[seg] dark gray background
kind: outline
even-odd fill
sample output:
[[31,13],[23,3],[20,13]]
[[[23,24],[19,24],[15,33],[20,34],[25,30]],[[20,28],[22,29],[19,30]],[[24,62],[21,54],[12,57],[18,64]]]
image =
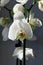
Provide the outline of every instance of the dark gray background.
[[[26,43],[26,47],[28,47],[33,48],[35,55],[36,53],[36,58],[35,59],[26,61],[26,65],[43,65],[43,26],[39,28],[34,31],[36,36],[37,36],[37,40],[33,42],[31,42],[27,40]],[[1,33],[3,29],[4,28],[0,26],[0,65],[16,65],[15,62],[15,58],[12,57],[13,52],[15,48],[15,44],[19,42],[18,41],[14,42],[16,41],[13,42],[9,40],[5,42],[3,40],[2,42],[2,37]],[[34,12],[35,16],[36,17],[40,19],[40,20],[43,20],[43,12],[41,12],[38,8],[37,4],[32,8],[32,12]],[[0,12],[0,17],[3,16],[9,17],[7,16],[9,16],[8,11],[6,11],[3,7],[2,10]],[[7,5],[5,5],[9,8],[12,8],[16,2],[17,1],[13,0]],[[26,7],[29,7],[31,5],[32,1],[33,0],[31,0],[27,3]],[[3,12],[3,10],[4,10],[4,11]],[[42,22],[43,22],[43,21],[42,21]]]

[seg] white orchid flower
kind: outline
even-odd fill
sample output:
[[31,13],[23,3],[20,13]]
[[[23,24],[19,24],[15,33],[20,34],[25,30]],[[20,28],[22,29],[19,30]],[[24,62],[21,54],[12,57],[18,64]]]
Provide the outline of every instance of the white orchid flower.
[[41,1],[38,1],[38,6],[41,12],[42,10],[43,12],[43,0],[39,0]]
[[0,0],[0,6],[4,6],[8,3],[9,3],[10,0]]
[[[15,15],[14,21],[10,27],[9,30],[8,38],[12,40],[19,39],[22,41],[26,38],[27,39],[31,39],[33,35],[33,32],[29,23],[27,23],[25,18],[24,17],[23,13],[17,13],[20,15],[17,15],[17,19]],[[22,15],[21,16],[21,14],[22,14]]]
[[39,18],[34,18],[34,16],[31,12],[29,18],[29,23],[34,26],[38,27],[42,26],[42,24],[41,20],[37,19]]
[[20,11],[24,13],[24,9],[25,9],[22,4],[16,4],[15,6],[14,4],[13,11],[14,15],[16,12]]
[[[15,49],[13,55],[14,56],[20,59],[21,61],[23,58],[23,48],[21,47],[19,47]],[[31,56],[31,58],[35,58],[34,57],[33,49],[29,48],[25,48],[25,57],[27,61]]]
[[23,5],[27,3],[29,1],[27,0],[15,0],[18,2],[22,4]]
[[12,40],[19,39],[22,41],[26,38],[27,39],[31,39],[33,35],[33,33],[31,28],[29,24],[25,22],[27,20],[21,20],[23,21],[17,20],[15,20],[10,27],[9,30],[8,38]]

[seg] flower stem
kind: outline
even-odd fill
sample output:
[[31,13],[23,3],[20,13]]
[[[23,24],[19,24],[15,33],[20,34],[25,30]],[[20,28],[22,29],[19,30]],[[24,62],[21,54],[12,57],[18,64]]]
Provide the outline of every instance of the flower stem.
[[32,9],[32,8],[34,5],[33,3],[28,10],[27,8],[28,12]]
[[[21,43],[22,44],[20,40],[18,40],[18,44],[15,44],[16,49],[17,47],[21,47]],[[19,60],[20,61],[20,65],[22,65],[22,61],[17,58],[16,61],[16,65],[18,65]]]
[[16,65],[18,65],[18,57],[16,60]]
[[37,3],[37,0],[34,0],[33,3],[28,10],[29,12],[31,10],[33,6]]
[[25,38],[23,45],[23,65],[27,64],[25,62],[25,52],[26,44],[26,40]]
[[11,19],[13,20],[13,17],[11,13],[11,10],[6,7],[5,5],[4,7],[9,13]]
[[29,16],[30,12],[33,7],[37,2],[35,0],[32,5],[31,5],[29,9],[26,9],[27,11],[28,23],[29,21]]
[[22,61],[20,59],[20,65],[22,65]]
[[[18,47],[21,47],[21,43],[22,44],[20,40],[17,41],[19,41],[18,45],[20,46]],[[19,62],[20,60],[20,65],[22,65],[22,61],[20,59]]]

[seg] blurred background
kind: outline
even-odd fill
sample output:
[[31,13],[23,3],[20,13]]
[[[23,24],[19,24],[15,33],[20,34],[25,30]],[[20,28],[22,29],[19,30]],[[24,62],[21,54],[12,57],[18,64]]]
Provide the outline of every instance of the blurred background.
[[[43,65],[43,26],[39,28],[38,27],[35,31],[34,29],[34,32],[37,37],[37,40],[35,41],[28,41],[27,39],[26,43],[26,47],[31,48],[33,48],[34,52],[36,55],[37,56],[33,59],[29,59],[31,60],[26,61],[26,65]],[[2,33],[3,27],[0,26],[0,65],[17,65],[15,63],[17,62],[14,60],[17,60],[13,57],[12,56],[13,52],[15,48],[15,44],[19,42],[17,41],[13,41],[9,40],[5,42],[3,41],[2,37]],[[38,8],[37,3],[32,9],[32,11],[35,15],[35,17],[40,19],[40,21],[41,19],[43,23],[43,12],[41,12]],[[5,10],[7,9],[1,8],[0,14],[0,18],[2,16],[8,17],[9,16],[8,11]],[[13,7],[17,2],[14,0],[12,0],[5,6],[11,9],[12,7],[13,9]],[[24,6],[29,7],[31,6],[29,5],[31,5],[33,0],[31,0]],[[9,20],[10,22],[12,21],[10,20]]]

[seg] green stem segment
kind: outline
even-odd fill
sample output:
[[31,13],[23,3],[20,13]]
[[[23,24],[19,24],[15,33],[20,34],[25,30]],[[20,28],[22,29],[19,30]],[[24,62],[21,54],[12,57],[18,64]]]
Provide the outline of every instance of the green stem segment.
[[[20,40],[18,40],[19,42],[18,43],[19,47],[21,47],[21,43],[22,44]],[[20,65],[22,65],[22,61],[18,59],[20,61]]]
[[[20,40],[18,40],[18,44],[15,44],[16,49],[17,47],[21,47],[21,43],[22,44]],[[16,65],[19,65],[18,61],[19,63],[20,61],[20,65],[22,65],[22,61],[17,58],[16,61]]]
[[20,65],[22,65],[22,61],[20,59]]
[[18,65],[18,57],[16,60],[16,65]]
[[30,12],[33,7],[37,2],[35,0],[32,5],[31,5],[29,9],[27,9],[27,13],[28,21],[29,23],[29,16]]
[[[22,61],[17,58],[16,59],[16,65],[19,65],[20,62],[20,65],[22,65]],[[18,64],[18,62],[19,62],[19,63]]]
[[37,3],[37,0],[34,0],[33,3],[28,10],[29,12],[31,10],[33,6]]

